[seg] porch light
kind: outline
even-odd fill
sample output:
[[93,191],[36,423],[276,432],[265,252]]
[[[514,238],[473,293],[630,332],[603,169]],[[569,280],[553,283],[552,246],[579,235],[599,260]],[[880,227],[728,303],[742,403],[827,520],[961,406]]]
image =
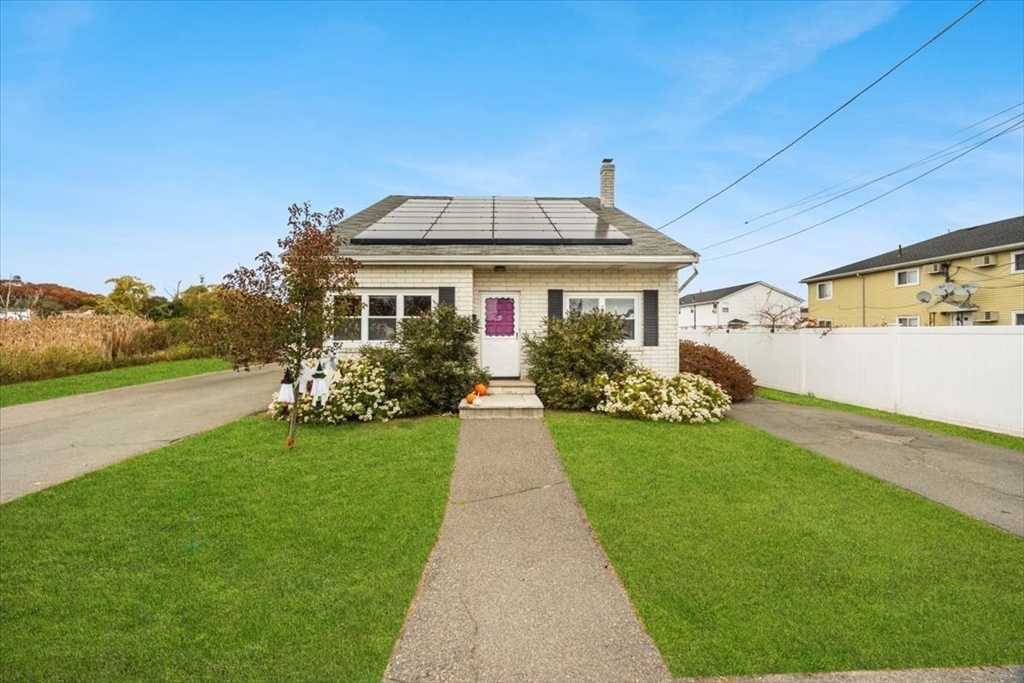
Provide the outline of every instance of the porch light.
[[311,395],[314,407],[321,410],[325,406],[329,393],[329,389],[325,373],[322,362],[318,362],[317,367],[311,378],[313,378]]
[[293,379],[290,369],[286,369],[282,381],[278,395],[277,401],[291,404],[294,403],[294,398]]

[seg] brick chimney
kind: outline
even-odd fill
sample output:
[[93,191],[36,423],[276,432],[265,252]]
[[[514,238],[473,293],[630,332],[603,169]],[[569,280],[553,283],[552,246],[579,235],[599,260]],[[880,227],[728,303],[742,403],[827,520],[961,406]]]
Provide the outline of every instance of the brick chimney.
[[615,167],[611,158],[605,158],[603,160],[600,172],[600,198],[601,206],[610,208],[614,206]]

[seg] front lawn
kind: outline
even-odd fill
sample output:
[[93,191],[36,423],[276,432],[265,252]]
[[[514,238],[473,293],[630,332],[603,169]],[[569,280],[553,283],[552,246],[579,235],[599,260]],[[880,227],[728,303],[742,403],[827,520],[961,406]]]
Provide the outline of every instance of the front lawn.
[[456,419],[438,418],[324,428],[301,426],[294,452],[282,449],[287,425],[255,416],[0,506],[0,681],[380,681],[443,517],[459,426]]
[[715,425],[686,426],[615,419],[603,415],[548,413],[546,418],[572,484],[597,535],[674,676],[699,676],[1012,664],[1024,664],[1024,540],[730,419]]
[[124,387],[230,369],[231,363],[218,359],[207,358],[167,361],[44,380],[32,381],[0,386],[0,407],[4,407],[74,395]]

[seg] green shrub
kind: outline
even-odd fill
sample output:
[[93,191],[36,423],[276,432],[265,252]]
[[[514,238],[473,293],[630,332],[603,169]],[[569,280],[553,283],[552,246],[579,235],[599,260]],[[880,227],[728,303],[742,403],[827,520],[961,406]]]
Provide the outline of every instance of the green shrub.
[[168,339],[168,346],[174,346],[184,344],[190,344],[192,341],[192,333],[187,319],[182,317],[177,317],[162,320],[157,323],[158,327],[166,331]]
[[525,334],[524,339],[529,375],[535,384],[537,393],[544,405],[552,409],[571,410],[589,410],[595,408],[601,398],[600,388],[595,379],[601,374],[612,376],[625,372],[635,367],[635,363],[622,346],[623,326],[619,316],[598,310],[582,314],[573,312],[564,318],[548,318],[544,320],[545,332],[536,334]]
[[[384,369],[364,358],[341,360],[329,383],[329,395],[323,408],[314,407],[310,393],[298,396],[299,422],[312,424],[336,424],[348,421],[386,421],[401,412],[398,400],[388,398]],[[268,409],[275,419],[286,420],[290,418],[289,404],[277,401],[276,392]]]
[[458,315],[452,307],[441,305],[426,314],[403,320],[391,345],[375,347],[366,346],[361,350],[362,356],[382,368],[390,397],[399,400],[404,415],[442,414],[456,412],[460,401],[476,382],[487,382],[488,374],[478,366],[475,342],[479,324],[474,317]]
[[755,389],[755,382],[749,370],[730,355],[710,345],[697,343],[690,341],[681,341],[679,347],[679,372],[687,372],[700,375],[713,381],[722,387],[734,402],[742,401],[753,397]]
[[611,380],[607,375],[600,375],[598,381],[602,388],[602,400],[594,410],[619,416],[645,420],[696,423],[719,422],[730,405],[729,396],[714,382],[701,376],[690,373],[680,373],[671,378],[665,378],[655,371],[645,368],[640,368]]
[[10,349],[0,349],[0,384],[11,384],[19,382],[54,378],[109,369],[113,366],[113,361],[109,358],[96,354],[93,350],[79,348],[75,349],[62,346],[52,346],[38,350]]

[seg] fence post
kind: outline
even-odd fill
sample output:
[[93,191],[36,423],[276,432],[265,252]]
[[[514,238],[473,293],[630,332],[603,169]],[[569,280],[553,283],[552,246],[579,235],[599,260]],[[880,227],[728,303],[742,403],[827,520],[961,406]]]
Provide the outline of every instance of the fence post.
[[800,370],[799,393],[804,394],[808,393],[806,381],[807,354],[806,347],[806,342],[807,334],[805,330],[797,330],[799,341],[798,346],[798,350],[800,362]]
[[901,331],[903,329],[897,326],[890,327],[890,334],[894,337],[891,345],[892,351],[891,364],[892,386],[892,411],[896,413],[900,413],[901,401],[901,388],[902,380],[901,363],[901,342],[902,338]]

